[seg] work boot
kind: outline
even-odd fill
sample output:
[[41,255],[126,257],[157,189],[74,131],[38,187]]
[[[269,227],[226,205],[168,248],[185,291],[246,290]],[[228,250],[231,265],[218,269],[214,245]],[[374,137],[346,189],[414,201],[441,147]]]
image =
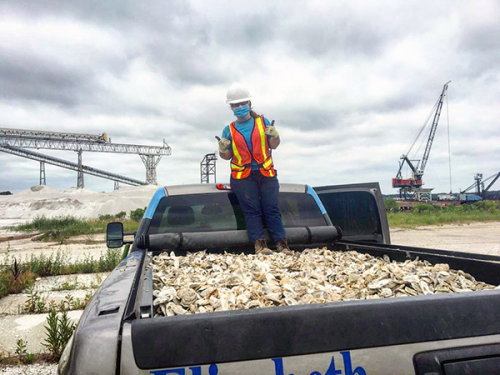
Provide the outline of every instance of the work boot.
[[259,239],[254,242],[255,253],[257,254],[261,254],[268,255],[272,254],[272,251],[267,246],[266,240],[264,239]]
[[289,247],[286,239],[280,239],[276,244],[276,251],[282,253],[286,255],[293,255],[293,252]]

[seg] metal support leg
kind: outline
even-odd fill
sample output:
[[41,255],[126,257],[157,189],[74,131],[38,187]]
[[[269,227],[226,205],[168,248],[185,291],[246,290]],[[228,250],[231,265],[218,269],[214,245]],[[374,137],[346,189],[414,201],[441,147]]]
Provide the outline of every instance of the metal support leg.
[[115,180],[114,183],[114,190],[118,190],[119,188],[119,182]]
[[157,184],[157,179],[156,168],[158,164],[161,159],[162,155],[150,155],[140,154],[140,156],[146,168],[146,182],[149,184]]
[[77,184],[77,188],[84,188],[84,176],[82,164],[82,149],[78,150],[78,169]]
[[45,162],[42,162],[41,160],[40,165],[40,185],[46,185],[46,181],[45,166]]

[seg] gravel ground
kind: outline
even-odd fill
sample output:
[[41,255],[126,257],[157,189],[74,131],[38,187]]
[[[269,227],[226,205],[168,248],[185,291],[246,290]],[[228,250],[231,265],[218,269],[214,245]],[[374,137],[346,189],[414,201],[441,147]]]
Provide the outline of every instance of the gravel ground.
[[53,375],[57,374],[57,364],[36,364],[32,365],[28,365],[8,367],[4,367],[0,368],[0,374],[11,375]]
[[479,253],[500,256],[500,222],[486,222],[482,223],[474,223],[458,225],[451,225],[420,227],[413,229],[391,228],[391,240],[392,244],[428,248],[475,253]]
[[[460,225],[448,225],[428,227],[421,227],[414,229],[391,228],[391,239],[393,244],[440,249],[490,254],[500,256],[500,222],[493,222],[489,223],[475,223]],[[68,251],[74,258],[87,253],[97,256],[106,249],[103,235],[99,235],[94,239],[102,240],[102,244],[96,245],[75,244],[65,245],[35,242],[28,239],[0,243],[0,256],[8,250],[11,255],[27,255],[31,253],[43,253],[47,255],[58,250]],[[0,367],[0,374],[16,375],[20,374],[33,375],[38,374],[42,375],[57,374],[57,364],[37,364],[35,365],[8,367]],[[36,329],[29,329],[24,332],[32,332],[31,337],[25,337],[33,342],[38,340],[32,337]],[[0,325],[8,330],[14,326],[14,322]],[[3,316],[1,320],[16,319],[16,317]],[[0,231],[0,237],[13,234]],[[29,316],[22,319],[33,320],[35,316]],[[7,332],[0,332],[0,338]],[[9,349],[16,343],[9,343]],[[44,324],[39,324],[42,329]]]

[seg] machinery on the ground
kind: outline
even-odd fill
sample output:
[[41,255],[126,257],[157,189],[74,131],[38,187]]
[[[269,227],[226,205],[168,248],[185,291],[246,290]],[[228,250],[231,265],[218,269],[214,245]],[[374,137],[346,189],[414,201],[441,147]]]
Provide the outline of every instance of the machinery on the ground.
[[[115,181],[115,190],[120,182],[132,185],[157,184],[156,168],[162,156],[171,154],[171,147],[163,140],[163,147],[128,144],[119,144],[113,143],[106,133],[97,135],[74,133],[4,128],[0,128],[0,151],[35,160],[40,161],[40,185],[46,185],[45,163],[77,171],[78,175],[77,182],[77,188],[84,188],[84,173],[90,174]],[[116,153],[139,154],[146,167],[146,182],[140,181],[116,174],[86,166],[82,164],[82,151]],[[25,150],[30,149],[70,150],[78,152],[78,164],[35,152]]]
[[[477,173],[474,177],[475,182],[467,188],[461,191],[461,195],[467,193],[475,189],[475,193],[479,196],[485,199],[486,194],[495,183],[500,177],[500,172],[493,175],[483,179],[483,173]],[[484,186],[488,181],[488,185]]]
[[[409,154],[422,133],[427,126],[428,122],[427,120],[419,131],[406,153],[402,155],[399,164],[399,169],[395,178],[392,179],[392,187],[400,189],[400,199],[413,199],[421,201],[431,200],[431,193],[432,189],[423,189],[423,176],[429,157],[441,113],[443,102],[450,80],[444,85],[438,100],[430,114],[434,113],[432,124],[429,133],[423,156],[420,160],[410,160]],[[402,175],[402,170],[405,163],[410,167],[412,174],[411,178],[405,179]]]

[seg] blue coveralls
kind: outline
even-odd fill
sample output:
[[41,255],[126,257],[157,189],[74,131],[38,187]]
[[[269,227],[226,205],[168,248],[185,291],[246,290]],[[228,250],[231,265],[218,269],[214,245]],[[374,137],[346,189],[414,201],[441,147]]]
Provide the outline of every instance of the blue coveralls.
[[[279,184],[277,176],[271,177],[266,177],[261,174],[257,162],[252,159],[252,171],[249,177],[238,180],[231,177],[230,182],[233,191],[237,197],[245,216],[247,231],[252,243],[259,239],[265,239],[263,218],[270,234],[275,243],[282,239],[286,239],[286,233],[283,224],[278,204]],[[254,118],[251,118],[244,122],[236,121],[236,128],[244,137],[251,153],[252,151],[251,135],[254,125]],[[229,125],[227,125],[222,132],[222,137],[232,141]],[[270,126],[268,119],[264,118],[265,125]],[[228,148],[232,151],[232,143]],[[270,138],[268,135],[268,142]]]

